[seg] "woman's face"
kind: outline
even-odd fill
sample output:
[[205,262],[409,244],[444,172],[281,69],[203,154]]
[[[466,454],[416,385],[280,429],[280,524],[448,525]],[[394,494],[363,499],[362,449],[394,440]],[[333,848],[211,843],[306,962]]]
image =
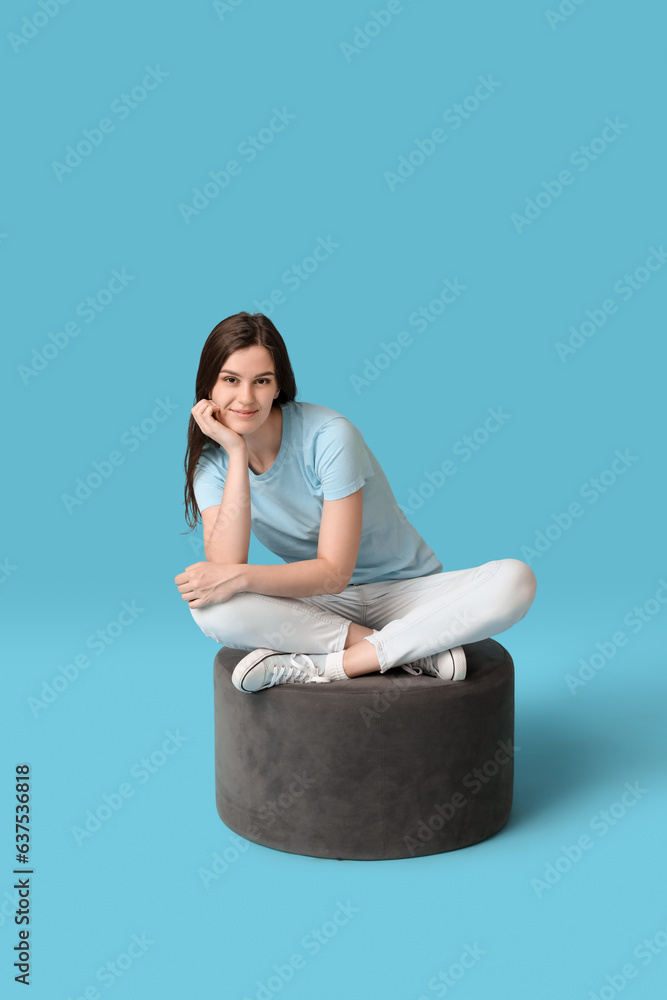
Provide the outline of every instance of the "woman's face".
[[216,413],[216,417],[239,434],[256,431],[268,418],[275,398],[279,393],[272,356],[264,346],[254,345],[233,353],[226,359],[210,394],[210,399],[221,408]]

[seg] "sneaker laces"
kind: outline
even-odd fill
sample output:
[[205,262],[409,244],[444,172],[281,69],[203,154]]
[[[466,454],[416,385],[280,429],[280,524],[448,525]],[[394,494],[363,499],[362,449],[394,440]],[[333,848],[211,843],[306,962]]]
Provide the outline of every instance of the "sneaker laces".
[[402,665],[402,669],[407,672],[414,675],[421,675],[422,673],[433,674],[432,656],[427,656],[411,662],[411,663]]
[[[329,678],[322,676],[325,670],[324,663],[318,668],[309,656],[303,653],[291,653],[290,658],[290,664],[283,663],[269,667],[273,675],[268,687],[283,683],[306,682],[328,682]],[[306,661],[304,665],[300,665],[295,659],[300,656]]]

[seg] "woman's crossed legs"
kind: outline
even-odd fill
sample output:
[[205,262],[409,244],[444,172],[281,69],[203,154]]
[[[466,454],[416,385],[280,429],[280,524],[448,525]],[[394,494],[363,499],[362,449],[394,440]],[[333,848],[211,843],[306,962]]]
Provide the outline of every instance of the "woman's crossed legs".
[[488,562],[477,567],[409,579],[347,586],[340,594],[318,595],[305,598],[285,598],[242,592],[223,602],[190,609],[193,618],[205,634],[220,644],[251,651],[262,646],[285,652],[326,653],[344,650],[343,663],[345,673],[351,677],[409,663],[424,656],[500,634],[524,617],[534,601],[537,583],[532,569],[520,560],[509,558]]

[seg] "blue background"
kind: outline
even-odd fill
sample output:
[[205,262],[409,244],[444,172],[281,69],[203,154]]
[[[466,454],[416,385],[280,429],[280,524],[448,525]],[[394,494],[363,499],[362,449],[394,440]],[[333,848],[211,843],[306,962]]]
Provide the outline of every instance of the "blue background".
[[[667,225],[664,192],[664,8],[656,2],[560,4],[522,0],[508,4],[407,0],[382,29],[364,27],[385,3],[243,0],[232,4],[56,3],[11,0],[3,10],[6,156],[1,246],[8,308],[2,390],[6,434],[2,592],[6,616],[1,891],[2,979],[20,996],[13,969],[13,766],[27,760],[33,773],[32,997],[128,997],[379,997],[406,1000],[437,996],[428,981],[457,962],[467,945],[484,953],[446,995],[476,998],[657,996],[667,976],[664,844],[665,549],[664,542],[664,260]],[[235,311],[266,311],[274,288],[285,294],[270,313],[290,349],[301,400],[329,405],[359,426],[415,525],[450,570],[509,556],[526,560],[538,576],[538,595],[526,619],[500,638],[514,657],[517,680],[515,803],[510,822],[495,838],[459,852],[395,862],[338,862],[284,854],[239,840],[218,820],[214,799],[212,665],[217,646],[195,626],[172,578],[204,555],[200,536],[185,533],[183,457],[199,353],[212,326]],[[317,954],[300,943],[347,902],[358,911]],[[75,829],[125,782],[131,793],[92,836],[77,839]],[[435,299],[447,278],[466,289],[421,331],[409,316]],[[243,169],[193,215],[182,208],[233,158]],[[595,845],[546,889],[536,882],[586,832]],[[338,245],[295,290],[283,275],[310,255],[320,237]],[[294,116],[249,163],[238,146],[268,126],[278,108]],[[609,299],[618,307],[561,358],[558,347]],[[105,117],[114,125],[74,166],[56,166]],[[638,781],[639,793],[602,836],[594,819]],[[92,320],[78,305],[108,287],[114,269],[129,276]],[[120,977],[96,972],[127,950],[134,934],[149,943]],[[137,610],[97,652],[86,641],[121,615],[124,602]],[[298,952],[306,962],[280,990],[260,987]],[[75,505],[64,500],[96,467],[109,473]],[[483,100],[468,99],[466,119],[442,116],[473,95],[481,77],[496,81]],[[458,471],[434,492],[422,486],[448,457]],[[142,83],[149,66],[158,75],[132,108],[117,102]],[[403,330],[413,338],[396,359],[374,361]],[[509,416],[494,434],[479,433],[491,407]],[[567,168],[573,180],[552,197],[541,193]],[[205,885],[215,856],[226,851],[228,868]],[[479,444],[467,461],[454,449],[466,434]],[[168,731],[184,738],[174,754],[160,754]],[[609,472],[617,450],[630,456],[623,471]],[[278,561],[254,542],[251,562]],[[654,957],[634,952],[645,939],[656,939]],[[637,975],[624,986],[618,973],[629,962]],[[447,135],[441,144],[423,143],[437,127]],[[155,754],[152,774],[138,762]],[[580,517],[561,517],[576,502]]]

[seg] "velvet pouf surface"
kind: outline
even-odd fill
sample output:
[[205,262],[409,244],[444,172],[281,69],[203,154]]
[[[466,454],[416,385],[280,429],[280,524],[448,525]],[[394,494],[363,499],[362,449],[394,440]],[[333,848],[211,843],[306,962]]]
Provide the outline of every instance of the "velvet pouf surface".
[[238,691],[231,682],[232,670],[247,651],[222,646],[214,661],[215,765],[217,810],[226,827],[251,841],[280,851],[339,860],[381,860],[410,858],[450,851],[473,845],[497,833],[508,821],[512,804],[514,742],[514,667],[510,654],[491,638],[466,645],[467,675],[463,681],[446,681],[423,675],[414,676],[399,668],[331,683],[289,683],[251,694]]

